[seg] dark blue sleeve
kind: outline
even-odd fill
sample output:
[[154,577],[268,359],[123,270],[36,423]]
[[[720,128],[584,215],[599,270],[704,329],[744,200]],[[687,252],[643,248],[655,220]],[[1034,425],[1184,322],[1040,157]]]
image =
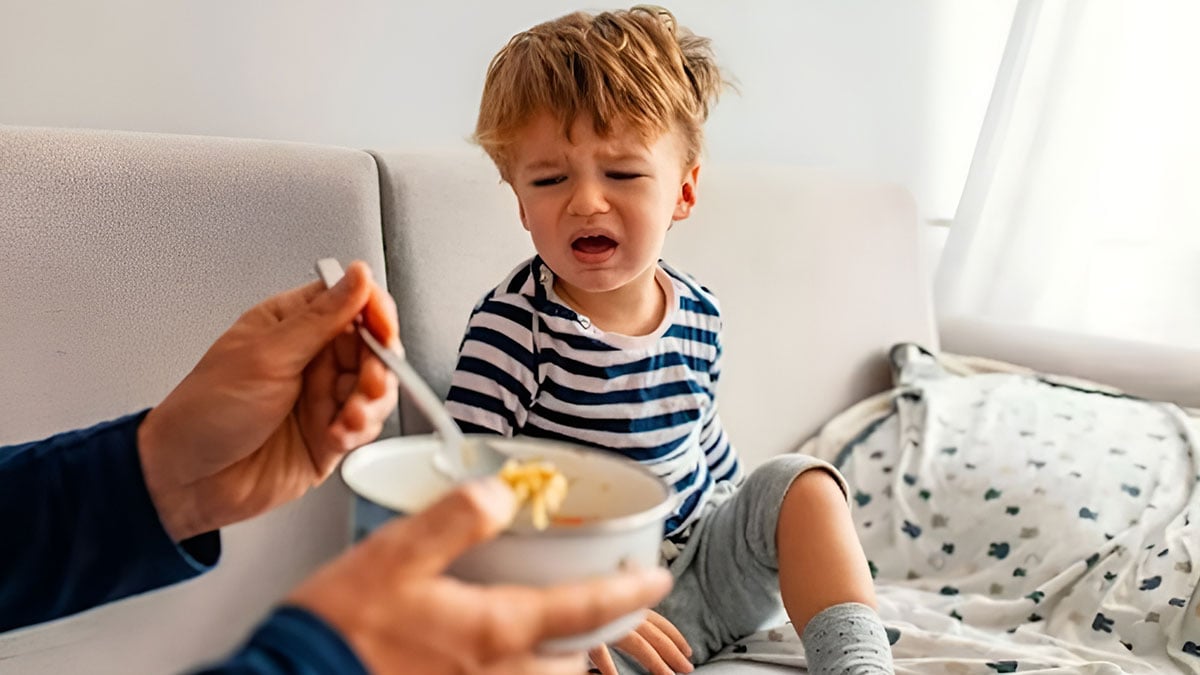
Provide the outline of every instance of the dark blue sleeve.
[[366,675],[366,670],[355,654],[333,629],[313,614],[297,607],[284,607],[276,610],[258,629],[247,644],[228,661],[197,673],[204,675]]
[[165,531],[146,488],[137,448],[137,430],[144,412],[35,442],[0,449],[0,632],[50,620],[197,576],[215,565],[220,555],[219,533],[206,533],[177,545]]

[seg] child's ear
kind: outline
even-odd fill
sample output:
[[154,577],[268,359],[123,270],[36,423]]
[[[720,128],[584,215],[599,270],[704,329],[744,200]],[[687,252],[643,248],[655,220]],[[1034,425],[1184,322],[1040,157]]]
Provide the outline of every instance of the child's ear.
[[696,203],[696,194],[700,165],[697,163],[685,172],[677,198],[677,201],[673,215],[673,220],[682,220],[687,218]]

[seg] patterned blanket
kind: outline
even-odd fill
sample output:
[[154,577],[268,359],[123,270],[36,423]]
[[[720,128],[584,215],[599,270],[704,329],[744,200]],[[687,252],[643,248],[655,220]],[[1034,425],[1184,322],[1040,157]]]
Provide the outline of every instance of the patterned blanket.
[[[836,461],[852,488],[854,519],[879,587],[881,612],[892,640],[898,672],[959,674],[1007,672],[1106,673],[1200,672],[1200,601],[1194,597],[1200,572],[1200,495],[1195,422],[1173,406],[1053,384],[1034,377],[1008,374],[957,376],[944,372],[933,358],[914,349],[899,360],[898,387],[888,398],[888,408],[841,450]],[[802,650],[789,625],[760,632],[725,651],[722,658],[742,658],[794,666],[804,664]]]

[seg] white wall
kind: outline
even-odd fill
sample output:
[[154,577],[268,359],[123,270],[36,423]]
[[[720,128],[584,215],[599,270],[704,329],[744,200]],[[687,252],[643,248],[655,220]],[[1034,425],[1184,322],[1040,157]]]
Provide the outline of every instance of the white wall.
[[[362,147],[439,146],[462,143],[471,130],[484,72],[491,55],[516,31],[582,6],[558,0],[519,0],[512,2],[439,2],[276,0],[105,0],[0,0],[0,123],[104,128],[286,139]],[[709,124],[709,149],[712,159],[763,160],[847,168],[900,182],[916,194],[924,218],[946,218],[953,215],[1015,1],[895,0],[681,0],[670,5],[684,25],[713,38],[719,58],[740,83],[741,94],[725,97]]]

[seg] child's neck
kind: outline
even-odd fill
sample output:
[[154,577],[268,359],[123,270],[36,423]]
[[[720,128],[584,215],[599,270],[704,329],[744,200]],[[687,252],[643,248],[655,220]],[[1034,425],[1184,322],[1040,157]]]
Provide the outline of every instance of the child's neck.
[[575,311],[587,317],[593,325],[606,332],[632,336],[643,336],[654,332],[660,326],[666,311],[666,294],[656,277],[657,266],[652,266],[648,271],[622,287],[610,291],[598,292],[588,292],[574,287],[555,277],[554,288],[561,299]]

